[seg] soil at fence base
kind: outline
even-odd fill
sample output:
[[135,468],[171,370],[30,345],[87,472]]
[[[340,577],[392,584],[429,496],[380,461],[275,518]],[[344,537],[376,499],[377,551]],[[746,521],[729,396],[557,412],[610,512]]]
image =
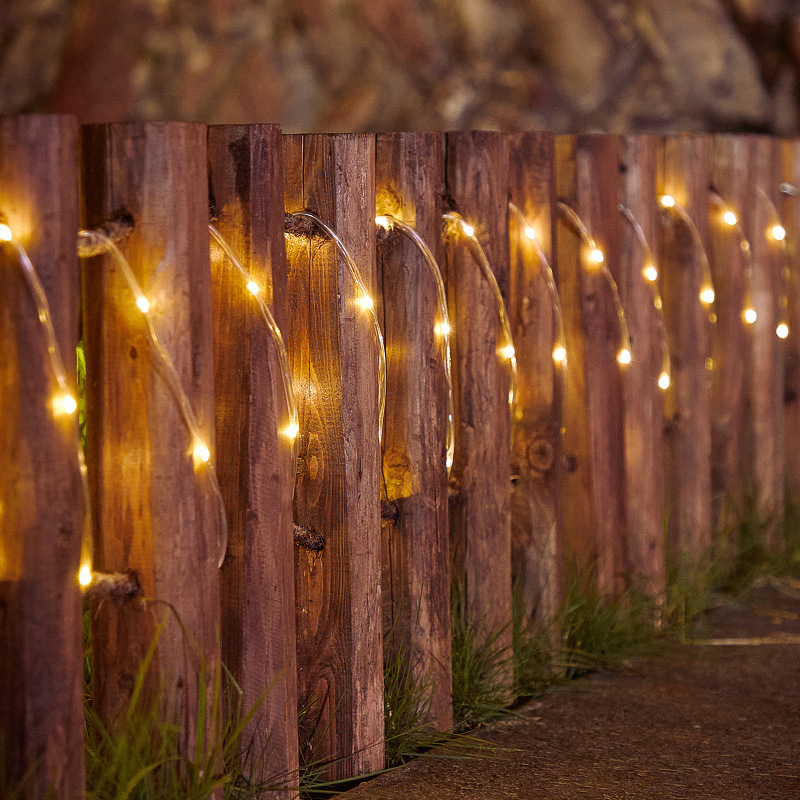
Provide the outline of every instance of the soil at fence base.
[[[408,800],[409,796],[436,800],[525,798],[571,800],[575,798],[657,798],[661,800],[713,800],[800,800],[800,644],[764,644],[752,646],[696,646],[675,644],[663,657],[633,660],[620,672],[598,672],[521,709],[520,717],[496,723],[478,735],[498,747],[490,754],[467,760],[420,759],[366,783],[346,794],[348,800]],[[739,604],[720,606],[707,614],[695,634],[696,638],[793,637],[800,635],[800,601],[770,587],[751,589]]]

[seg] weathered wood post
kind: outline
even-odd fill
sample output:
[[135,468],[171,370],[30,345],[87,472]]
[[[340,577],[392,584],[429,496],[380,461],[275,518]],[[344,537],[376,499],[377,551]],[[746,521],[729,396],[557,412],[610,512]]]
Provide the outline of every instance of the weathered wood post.
[[[454,234],[447,248],[447,286],[454,332],[454,369],[456,385],[456,448],[452,475],[459,488],[458,500],[451,506],[451,546],[454,554],[452,582],[464,588],[467,618],[480,627],[480,636],[497,635],[496,647],[510,647],[512,638],[511,621],[510,458],[509,367],[498,317],[498,303],[462,233]],[[508,173],[509,165],[508,138],[493,132],[455,132],[447,135],[447,192],[457,211],[474,230],[495,275],[506,305],[509,299]],[[507,679],[510,687],[511,671],[507,669]]]
[[[564,511],[568,558],[575,561],[581,577],[596,568],[596,586],[602,594],[613,598],[625,588],[626,559],[625,478],[625,446],[623,380],[624,364],[617,363],[625,338],[610,283],[594,259],[589,241],[583,240],[574,223],[562,214],[557,225],[558,270],[570,360],[567,385],[566,439],[565,444],[568,467],[563,494],[570,499]],[[580,216],[616,281],[620,274],[620,221],[618,208],[619,142],[615,137],[583,136],[557,138],[557,197]]]
[[[298,755],[297,720],[297,680],[293,551],[293,445],[279,353],[248,284],[219,246],[212,246],[216,433],[219,482],[227,511],[229,538],[227,555],[221,571],[222,626],[222,657],[241,689],[241,714],[245,714],[262,698],[258,710],[242,739],[245,767],[256,783],[297,785]],[[266,301],[281,331],[287,331],[287,281],[284,236],[282,141],[278,125],[212,126],[207,133],[211,202],[216,227]]]
[[[442,332],[436,279],[417,245],[389,222],[389,232],[378,246],[378,263],[381,286],[383,327],[386,339],[388,377],[383,467],[385,498],[398,504],[398,519],[383,525],[383,587],[384,635],[389,637],[389,657],[397,657],[399,647],[411,655],[415,678],[431,687],[430,723],[440,730],[452,728],[450,586],[446,433],[448,408]],[[376,147],[376,212],[412,226],[430,250],[438,265],[443,268],[442,215],[441,199],[444,189],[444,135],[402,133],[378,135]]]
[[[136,571],[141,583],[143,597],[107,600],[93,610],[94,706],[106,720],[116,720],[127,706],[141,660],[160,618],[169,621],[159,641],[150,687],[159,687],[163,712],[180,725],[181,751],[191,758],[195,752],[199,699],[205,691],[209,710],[220,663],[219,561],[221,528],[218,500],[209,482],[208,464],[214,462],[214,429],[211,277],[209,259],[206,129],[203,125],[180,123],[127,124],[87,126],[82,131],[84,225],[92,229],[125,210],[133,216],[132,234],[119,245],[149,304],[148,316],[176,371],[203,438],[194,442],[147,332],[145,316],[110,255],[97,256],[84,261],[84,330],[87,371],[87,450],[93,506],[96,510],[95,565],[100,572]],[[207,714],[205,736],[209,746],[218,733],[216,721]]]
[[[512,213],[510,219],[510,296],[509,311],[520,371],[518,413],[512,435],[511,471],[517,478],[512,489],[512,574],[522,607],[524,624],[550,627],[553,623],[563,600],[563,528],[559,498],[563,482],[562,414],[564,379],[569,357],[556,351],[560,344],[555,303],[559,297],[551,295],[544,257],[552,269],[554,262],[555,141],[552,135],[543,133],[526,133],[510,136],[509,198],[522,215]],[[559,631],[552,629],[553,643],[558,641]]]
[[[42,796],[50,790],[58,800],[83,798],[84,784],[81,601],[78,582],[83,506],[77,459],[78,435],[75,415],[55,415],[53,401],[58,389],[33,296],[24,278],[19,256],[12,243],[0,242],[0,461],[0,733],[8,790],[31,770],[26,797]],[[62,116],[29,116],[0,120],[0,211],[14,236],[27,251],[48,298],[56,340],[75,398],[75,351],[78,340],[79,279],[76,239],[78,220],[77,125],[73,118]]]
[[[711,289],[703,258],[709,247],[708,213],[711,142],[707,137],[686,135],[666,138],[660,142],[658,188],[659,196],[670,195],[675,201],[674,209],[664,214],[660,247],[663,280],[662,291],[672,358],[672,381],[666,397],[666,464],[669,529],[668,542],[672,554],[695,562],[707,557],[711,543],[711,439],[710,400],[712,360],[712,324],[709,319],[709,305],[699,298],[702,291]],[[676,212],[682,210],[687,215],[684,219]]]
[[645,592],[660,605],[664,604],[666,583],[663,522],[665,510],[664,483],[664,392],[668,387],[670,375],[665,326],[660,305],[658,265],[655,259],[657,250],[658,210],[656,188],[657,138],[650,136],[629,136],[621,138],[620,167],[620,199],[623,210],[620,262],[620,290],[633,346],[633,358],[626,371],[624,388],[627,525],[627,561],[631,574],[641,581]]
[[[380,443],[379,439],[377,358],[370,330],[370,317],[344,262],[323,230],[308,219],[291,225],[287,243],[289,321],[286,339],[298,397],[300,428],[300,471],[295,498],[295,522],[322,537],[322,548],[314,550],[300,544],[295,547],[301,758],[302,763],[327,764],[330,778],[349,777],[383,767],[383,691],[381,613]],[[284,136],[286,212],[309,210],[335,231],[351,254],[368,290],[375,296],[375,138],[365,135]]]

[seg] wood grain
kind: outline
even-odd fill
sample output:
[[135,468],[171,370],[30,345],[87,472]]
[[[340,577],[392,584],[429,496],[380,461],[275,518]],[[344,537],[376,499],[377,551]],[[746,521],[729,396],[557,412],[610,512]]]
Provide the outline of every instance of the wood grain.
[[[620,259],[620,291],[633,346],[633,360],[626,370],[624,379],[627,528],[627,562],[631,571],[642,584],[645,591],[661,605],[665,602],[665,565],[663,523],[665,508],[664,485],[664,398],[658,382],[662,370],[664,330],[654,303],[653,289],[642,275],[648,256],[630,224],[622,220]],[[620,144],[621,202],[630,209],[641,228],[652,255],[656,256],[658,213],[656,186],[657,138],[649,136],[622,137]]]
[[[156,618],[170,620],[158,644],[157,669],[151,670],[151,690],[159,686],[164,713],[180,724],[182,753],[194,754],[200,691],[211,701],[213,678],[220,662],[219,537],[215,500],[201,467],[194,469],[191,438],[171,393],[159,373],[141,315],[115,264],[105,255],[85,261],[84,304],[87,374],[87,439],[90,476],[96,519],[95,560],[98,571],[115,572],[130,569],[138,572],[146,599],[120,599],[100,605],[93,614],[95,707],[106,719],[114,720],[126,707],[142,655],[149,644]],[[208,233],[206,126],[180,123],[88,125],[82,131],[84,225],[94,227],[125,208],[134,216],[134,231],[120,246],[151,305],[149,314],[159,337],[174,364],[213,459],[214,439],[212,312]],[[206,686],[198,685],[201,666]],[[216,722],[207,718],[207,735]]]
[[[293,468],[290,439],[279,433],[289,424],[280,363],[270,333],[243,279],[217,246],[212,246],[216,431],[219,479],[228,515],[229,550],[221,571],[222,629],[222,657],[242,690],[241,707],[244,714],[267,692],[242,739],[242,753],[256,783],[296,785],[298,765],[296,641],[293,554]],[[287,322],[281,131],[277,125],[211,126],[208,132],[210,189],[217,227],[253,280],[260,286],[284,332]]]
[[[4,243],[0,249],[0,370],[0,600],[0,735],[9,790],[30,768],[32,779],[27,796],[44,796],[49,789],[58,800],[83,798],[84,792],[81,602],[78,582],[83,504],[77,461],[78,434],[75,416],[53,417],[51,401],[58,388],[47,355],[47,345],[15,249]],[[29,256],[44,287],[68,380],[75,397],[75,350],[78,339],[79,277],[76,243],[78,217],[77,124],[72,117],[39,115],[0,120],[0,211]]]
[[[512,214],[510,218],[510,299],[509,310],[520,371],[518,416],[513,429],[511,468],[517,478],[512,489],[512,577],[522,605],[524,623],[536,627],[546,627],[555,642],[560,635],[554,623],[563,599],[563,524],[560,514],[559,496],[564,480],[562,434],[563,380],[552,356],[556,338],[556,323],[544,268],[534,247],[521,228],[521,221]],[[537,239],[549,263],[554,266],[555,141],[552,135],[543,133],[525,133],[510,136],[509,196],[536,233]]]
[[[378,263],[381,286],[383,328],[386,340],[388,381],[383,461],[384,491],[387,500],[399,502],[398,521],[383,525],[383,586],[384,636],[389,638],[389,657],[396,657],[401,648],[411,655],[414,673],[419,683],[432,686],[429,722],[438,730],[452,729],[450,583],[447,470],[446,465],[447,389],[441,350],[434,328],[439,318],[436,283],[419,249],[405,236],[395,231],[378,246]],[[444,138],[442,134],[379,134],[376,145],[376,213],[389,214],[412,226],[431,249],[437,262],[442,266],[441,201],[444,188]]]
[[[669,336],[673,370],[672,383],[666,397],[667,494],[669,499],[669,517],[668,544],[673,554],[695,561],[707,556],[711,543],[711,433],[710,410],[711,381],[712,333],[707,310],[698,299],[703,277],[701,254],[693,241],[687,226],[672,213],[663,216],[660,256],[663,277],[662,292]],[[684,207],[696,226],[706,251],[709,247],[708,208],[708,191],[711,166],[711,141],[708,137],[684,135],[662,139],[659,150],[658,193],[671,195]]]
[[[302,471],[295,495],[295,522],[325,535],[326,547],[320,554],[295,547],[300,723],[301,763],[328,763],[327,775],[341,779],[383,766],[383,701],[380,569],[380,455],[377,410],[377,365],[368,320],[356,303],[356,288],[331,243],[312,228],[311,237],[290,236],[288,242],[288,348],[299,403]],[[284,137],[286,212],[309,209],[334,229],[346,244],[374,297],[375,286],[375,217],[374,138],[364,135]]]
[[[476,262],[463,242],[447,246],[447,286],[454,333],[454,370],[456,385],[456,450],[452,474],[460,488],[460,496],[451,510],[451,543],[455,554],[453,581],[464,586],[467,617],[480,627],[482,637],[497,633],[496,646],[505,647],[511,645],[510,437],[509,390],[510,372],[497,351],[502,344],[496,301]],[[458,132],[447,134],[447,191],[457,211],[474,227],[508,305],[510,283],[508,225],[508,140],[504,135],[488,132]]]

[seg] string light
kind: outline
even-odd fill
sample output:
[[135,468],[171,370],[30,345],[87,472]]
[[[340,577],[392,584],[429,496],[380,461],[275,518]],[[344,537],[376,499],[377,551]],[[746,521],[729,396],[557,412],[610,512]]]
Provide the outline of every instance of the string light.
[[780,224],[776,224],[771,227],[770,232],[771,237],[776,241],[781,242],[785,241],[786,235],[786,231],[784,227]]
[[[151,315],[146,313],[143,317],[149,340],[154,353],[156,368],[172,394],[184,423],[189,431],[192,443],[192,455],[196,474],[203,475],[208,482],[215,500],[217,515],[218,547],[219,551],[218,563],[221,567],[227,548],[227,522],[222,496],[213,466],[210,460],[211,455],[171,357],[161,343],[153,325]],[[111,239],[98,230],[86,231],[79,231],[79,238],[94,246],[100,245],[116,264],[129,290],[137,302],[145,296],[135,277],[127,260]]]
[[[666,324],[663,312],[663,304],[657,283],[658,273],[654,257],[642,228],[631,209],[621,203],[617,208],[626,219],[633,231],[636,239],[644,254],[644,260],[645,266],[642,273],[650,289],[659,324],[661,353],[662,357],[661,371],[657,381],[659,388],[666,392],[670,385],[671,364]],[[675,202],[671,195],[663,195],[660,203],[666,208],[674,207]]]
[[715,300],[715,293],[714,289],[710,286],[705,286],[700,289],[699,298],[703,304],[709,306],[713,304]]
[[150,304],[147,298],[142,295],[137,298],[136,303],[139,308],[143,313],[147,313],[150,308]]
[[[524,233],[526,237],[532,241],[536,240],[537,236],[535,230],[529,225],[524,226]],[[512,205],[514,204],[509,204]]]
[[738,219],[735,213],[729,209],[723,212],[722,219],[728,226],[733,227],[737,225]]
[[[69,390],[67,377],[57,340],[47,297],[35,268],[22,244],[13,235],[12,229],[5,221],[0,226],[0,240],[15,250],[25,282],[36,306],[37,316],[45,338],[47,359],[58,386],[58,391],[52,401],[54,417],[73,415],[77,407],[74,396]],[[83,518],[81,532],[79,584],[84,586],[91,582],[92,533],[91,511],[87,469],[80,440],[76,432],[75,441],[75,458],[79,473],[83,506]],[[88,574],[88,580],[84,581]]]
[[560,202],[556,205],[560,213],[567,218],[580,235],[582,241],[592,260],[602,273],[609,287],[618,318],[620,337],[620,345],[616,356],[619,364],[625,366],[631,363],[632,355],[631,340],[624,310],[616,282],[604,261],[603,255],[580,216],[566,203]]
[[[786,318],[788,303],[789,284],[791,277],[788,243],[786,239],[787,233],[785,228],[781,223],[777,208],[771,198],[762,187],[758,187],[758,195],[768,204],[773,221],[768,233],[768,238],[780,245],[783,264],[780,271],[779,281],[781,289],[779,299],[779,321],[775,330],[776,336],[781,339],[788,338],[789,328]],[[780,187],[780,191],[788,195],[797,196],[793,191],[794,187],[790,184],[782,183]],[[785,191],[788,187],[789,191]]]
[[751,307],[747,307],[743,312],[742,316],[744,320],[747,324],[754,324],[757,319],[757,313],[755,309]]
[[[373,340],[378,359],[378,434],[379,440],[382,444],[386,397],[386,357],[383,336],[377,316],[374,308],[374,304],[367,291],[360,272],[344,243],[334,230],[324,222],[321,218],[309,211],[299,211],[286,216],[296,219],[305,219],[314,222],[333,243],[346,265],[352,280],[357,290],[361,307],[370,314]],[[365,302],[369,297],[369,303]]]
[[787,324],[783,322],[778,324],[776,330],[776,334],[779,338],[784,339],[788,338],[789,332],[789,328]]
[[261,295],[259,286],[249,275],[227,242],[214,225],[209,224],[209,232],[224,254],[228,262],[238,273],[246,284],[247,289],[255,299],[262,318],[272,339],[279,362],[288,421],[282,431],[283,435],[290,440],[292,448],[292,469],[293,495],[295,489],[297,474],[299,418],[286,346],[278,326],[267,303]]
[[564,364],[566,363],[567,357],[566,349],[563,346],[559,345],[554,347],[552,355],[553,360],[557,363]]
[[509,363],[511,371],[511,378],[508,401],[511,408],[512,421],[516,414],[516,404],[518,392],[518,371],[517,360],[514,352],[513,339],[505,304],[495,276],[492,270],[485,253],[475,234],[474,227],[466,223],[459,213],[450,210],[443,215],[443,219],[448,223],[448,232],[456,231],[466,238],[482,272],[490,287],[495,299],[503,335],[503,342],[500,348],[501,353],[512,353],[505,356]]
[[423,239],[412,226],[394,217],[378,216],[375,223],[387,231],[395,230],[408,238],[421,253],[433,277],[436,286],[439,320],[434,327],[435,332],[441,337],[440,342],[443,367],[447,389],[446,456],[445,457],[446,469],[449,476],[454,460],[455,444],[454,402],[451,360],[450,335],[452,330],[450,322],[445,285],[440,269],[432,252]]

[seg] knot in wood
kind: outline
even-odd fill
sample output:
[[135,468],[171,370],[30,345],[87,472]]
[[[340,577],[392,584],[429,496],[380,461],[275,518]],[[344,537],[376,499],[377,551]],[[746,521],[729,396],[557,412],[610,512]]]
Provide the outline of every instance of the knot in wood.
[[130,235],[134,229],[135,223],[133,215],[125,210],[119,210],[114,217],[95,228],[85,231],[78,239],[77,249],[79,257],[90,257],[102,254],[108,251],[108,245],[96,234],[99,234],[117,244]]
[[286,213],[284,219],[284,231],[289,234],[294,236],[308,238],[315,236],[322,236],[322,234],[317,228],[312,220],[290,213]]
[[396,522],[399,516],[399,507],[397,502],[393,501],[381,500],[381,519],[393,522]]
[[548,439],[539,437],[529,443],[526,450],[526,455],[528,463],[532,470],[540,473],[544,473],[551,469],[555,455],[555,450],[553,445]]
[[326,542],[325,537],[313,529],[306,529],[294,524],[293,536],[295,543],[312,552],[319,552],[325,549]]
[[119,573],[92,573],[92,583],[85,589],[84,596],[88,598],[101,600],[113,597],[122,598],[135,596],[141,592],[141,582],[138,574],[130,569]]

